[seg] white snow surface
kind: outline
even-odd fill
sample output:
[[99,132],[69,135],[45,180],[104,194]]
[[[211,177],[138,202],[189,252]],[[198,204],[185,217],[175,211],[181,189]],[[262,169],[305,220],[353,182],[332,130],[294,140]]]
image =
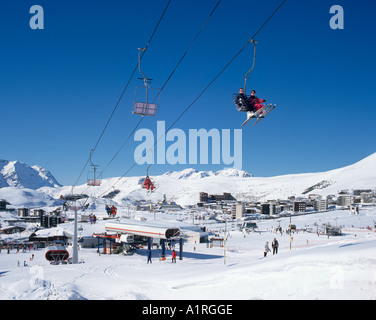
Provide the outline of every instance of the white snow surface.
[[[274,300],[283,299],[313,299],[326,300],[330,299],[353,300],[361,299],[372,300],[376,299],[376,234],[374,226],[376,219],[376,208],[362,208],[359,215],[351,215],[348,210],[343,210],[292,217],[292,222],[299,229],[306,227],[315,228],[315,224],[329,223],[342,226],[344,235],[335,237],[329,237],[301,231],[293,235],[291,251],[289,234],[273,233],[274,228],[279,225],[284,229],[288,228],[289,218],[256,221],[260,232],[244,233],[236,229],[234,223],[227,223],[228,240],[225,248],[218,247],[208,248],[206,244],[184,243],[183,261],[178,259],[176,264],[171,263],[171,251],[167,250],[167,261],[159,261],[159,249],[153,248],[153,264],[147,264],[146,248],[140,249],[132,256],[98,254],[96,249],[80,248],[79,253],[79,264],[57,265],[50,265],[44,257],[44,249],[34,250],[23,253],[13,250],[8,254],[4,248],[0,254],[0,299],[46,300],[51,299],[61,300],[74,299],[178,300],[192,299],[197,300],[237,300],[260,299]],[[119,208],[120,222],[152,225],[179,226],[183,232],[189,233],[191,217],[188,213],[170,214],[159,213],[131,212],[124,208]],[[105,218],[104,206],[100,205],[95,213],[98,217],[98,224],[79,223],[79,236],[85,236],[104,231]],[[202,219],[200,226],[206,225],[208,229],[223,236],[225,224]],[[40,232],[50,234],[73,233],[73,222]],[[276,237],[280,244],[278,254],[269,253],[264,259],[263,254],[265,242],[271,242]],[[68,246],[68,251],[72,255],[72,248]],[[179,253],[179,244],[175,246]],[[34,253],[34,260],[29,260]],[[24,268],[24,260],[28,264]]]
[[[153,264],[146,264],[146,248],[141,249],[131,256],[98,254],[95,248],[89,249],[82,248],[79,252],[79,260],[85,262],[75,265],[51,265],[44,259],[44,250],[29,251],[25,253],[2,250],[0,254],[0,299],[113,299],[144,300],[219,299],[224,300],[273,299],[363,299],[376,300],[376,207],[362,207],[359,215],[351,215],[347,209],[292,217],[292,222],[299,230],[308,227],[315,230],[316,226],[325,223],[342,226],[343,236],[329,237],[301,231],[294,235],[290,251],[290,236],[277,234],[272,231],[280,224],[286,230],[289,224],[289,217],[272,220],[256,220],[259,232],[244,234],[235,228],[235,223],[226,223],[230,234],[225,248],[207,248],[206,244],[184,243],[184,260],[178,260],[176,264],[171,264],[171,251],[167,251],[167,261],[158,261],[159,249],[153,249]],[[98,218],[98,224],[79,223],[79,236],[90,236],[94,233],[104,232],[105,216],[104,204],[111,202],[97,197],[115,190],[120,192],[112,199],[118,207],[118,216],[121,222],[176,227],[187,233],[193,229],[191,211],[186,209],[176,213],[153,213],[133,211],[128,206],[138,200],[161,200],[165,193],[168,201],[176,201],[179,205],[196,204],[201,190],[215,195],[230,191],[238,200],[253,199],[261,200],[284,198],[293,195],[300,196],[306,190],[310,189],[309,193],[334,194],[343,189],[374,189],[376,185],[376,153],[350,166],[325,172],[288,175],[266,178],[259,178],[239,172],[199,172],[189,169],[153,177],[158,187],[154,193],[148,196],[139,184],[140,177],[112,178],[102,180],[101,187],[76,186],[73,193],[85,193],[91,196],[89,213],[95,213]],[[25,206],[40,207],[49,211],[60,205],[55,199],[62,195],[71,193],[72,187],[43,187],[36,190],[19,187],[0,188],[0,199],[5,199],[14,206]],[[44,234],[73,234],[73,221],[55,228],[37,231]],[[279,254],[263,256],[265,241],[271,242],[275,236],[280,243]],[[199,220],[201,225],[223,236],[225,224],[209,220]],[[24,224],[28,229],[22,233],[10,236],[2,234],[0,239],[8,241],[29,237],[33,224]],[[14,213],[0,213],[0,223],[5,227],[5,219],[15,219]],[[34,260],[30,261],[31,254],[35,255]],[[72,255],[72,248],[67,249]]]
[[63,201],[53,198],[46,193],[40,190],[29,189],[27,188],[6,187],[4,188],[0,188],[0,199],[5,199],[10,203],[13,208],[21,208],[19,207],[32,208],[46,207],[53,206],[62,205]]

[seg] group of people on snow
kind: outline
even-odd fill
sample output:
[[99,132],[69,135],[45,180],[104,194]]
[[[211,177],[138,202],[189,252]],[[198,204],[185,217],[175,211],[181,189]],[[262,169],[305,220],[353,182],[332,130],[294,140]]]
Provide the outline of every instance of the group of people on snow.
[[247,118],[251,117],[259,110],[263,107],[264,107],[263,103],[265,102],[265,99],[259,99],[259,98],[255,96],[256,92],[255,90],[251,90],[251,94],[248,98],[244,92],[244,88],[240,88],[239,90],[239,94],[235,97],[235,102],[241,111],[246,111],[247,113]]
[[[273,255],[276,254],[278,254],[278,250],[279,244],[275,237],[272,243]],[[269,247],[269,242],[266,242],[264,252],[264,257],[266,257],[268,252],[272,252],[271,251]]]
[[[152,263],[151,257],[152,259],[152,254],[151,249],[148,249],[147,254],[147,263],[150,263],[148,262]],[[172,252],[172,263],[176,263],[177,252],[173,249]]]

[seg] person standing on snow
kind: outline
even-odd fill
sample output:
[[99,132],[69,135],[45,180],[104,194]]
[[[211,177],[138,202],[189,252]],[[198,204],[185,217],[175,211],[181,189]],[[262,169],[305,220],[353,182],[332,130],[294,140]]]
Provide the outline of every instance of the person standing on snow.
[[269,249],[269,244],[270,243],[266,242],[264,252],[264,257],[266,257],[268,252],[271,252],[270,247]]
[[148,262],[152,263],[151,256],[152,256],[151,251],[152,250],[148,249],[147,254],[147,263],[150,263]]
[[274,254],[278,254],[278,250],[279,244],[277,240],[276,239],[275,237],[272,243],[273,252],[273,256]]
[[175,250],[173,250],[172,253],[172,263],[176,263],[176,260],[177,254]]

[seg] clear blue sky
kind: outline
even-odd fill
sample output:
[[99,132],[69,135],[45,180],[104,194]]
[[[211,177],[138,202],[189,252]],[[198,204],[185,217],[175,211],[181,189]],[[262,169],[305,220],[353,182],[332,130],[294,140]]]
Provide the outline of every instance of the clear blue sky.
[[[75,183],[101,133],[137,62],[137,48],[145,46],[168,0],[123,1],[117,0],[100,1],[6,0],[2,2],[0,24],[0,95],[1,123],[0,158],[41,165],[50,170],[61,184],[68,185]],[[259,42],[255,69],[248,83],[248,89],[257,89],[257,95],[279,106],[256,127],[243,127],[243,169],[257,176],[269,176],[293,173],[324,171],[351,164],[375,152],[375,125],[376,115],[374,97],[376,63],[375,59],[376,3],[368,0],[350,1],[289,0],[255,38]],[[165,121],[167,128],[243,46],[279,4],[281,0],[222,0],[215,13],[162,93],[158,117],[144,119],[141,126],[156,131],[156,120]],[[153,79],[153,86],[161,87],[218,0],[172,1],[143,59],[143,71]],[[176,125],[188,134],[188,129],[240,129],[245,115],[236,111],[232,103],[232,93],[243,85],[243,77],[251,66],[252,46],[242,52],[201,98],[197,101]],[[99,171],[106,166],[140,119],[131,113],[132,97],[141,75],[137,72],[93,156]],[[105,172],[104,177],[121,176],[134,163],[133,154],[139,143],[131,139]],[[191,167],[201,170],[219,170],[227,165],[167,165],[152,166],[150,175]],[[30,8],[34,3],[44,7],[45,30],[32,30],[29,26]],[[329,10],[332,5],[341,5],[344,10],[344,30],[332,30],[329,26],[330,15]],[[137,165],[128,175],[145,175],[147,165]],[[88,166],[79,183],[84,183],[90,170]]]

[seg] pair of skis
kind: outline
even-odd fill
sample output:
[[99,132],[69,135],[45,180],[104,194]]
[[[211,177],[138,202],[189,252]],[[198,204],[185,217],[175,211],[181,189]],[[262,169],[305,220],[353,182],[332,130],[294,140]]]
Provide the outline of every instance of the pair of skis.
[[154,191],[159,187],[157,186],[154,185],[154,187],[152,191],[150,186],[149,190],[146,190],[146,194],[148,195],[152,195],[150,194],[154,193]]
[[274,103],[274,105],[270,104],[267,104],[267,105],[261,108],[252,115],[251,117],[247,118],[247,120],[242,123],[242,127],[243,126],[253,119],[258,119],[253,123],[252,127],[253,126],[257,123],[273,110],[276,106]]

